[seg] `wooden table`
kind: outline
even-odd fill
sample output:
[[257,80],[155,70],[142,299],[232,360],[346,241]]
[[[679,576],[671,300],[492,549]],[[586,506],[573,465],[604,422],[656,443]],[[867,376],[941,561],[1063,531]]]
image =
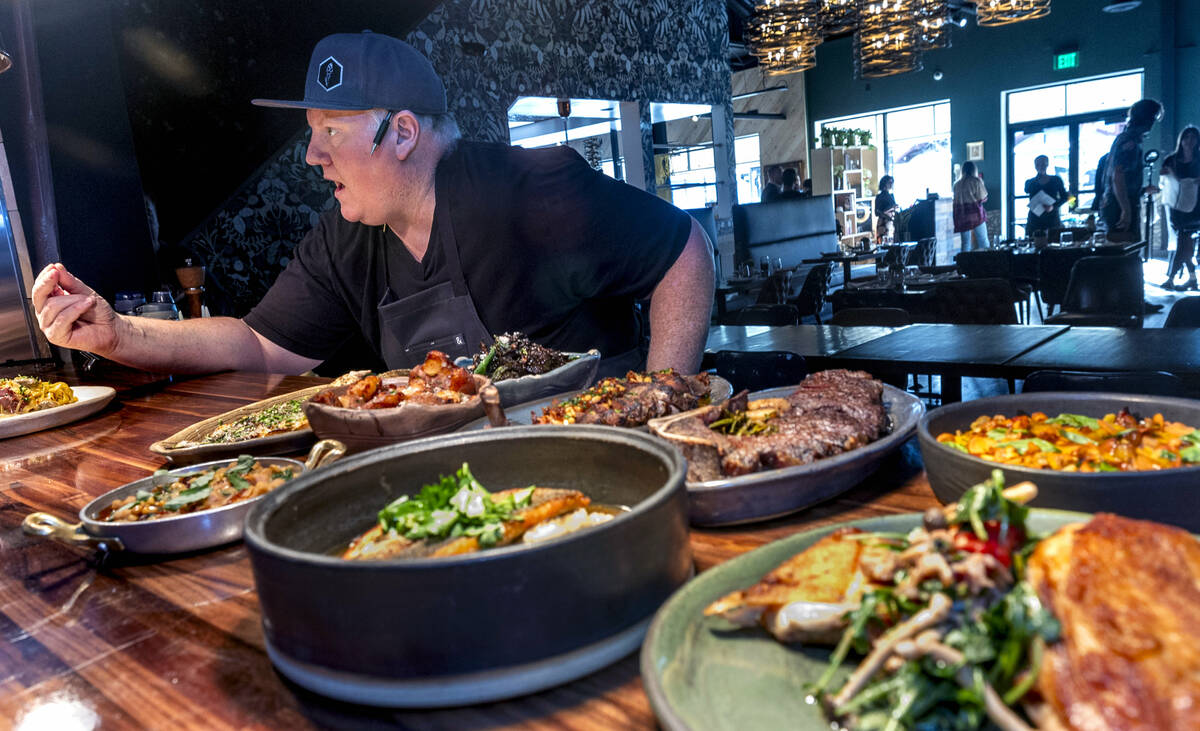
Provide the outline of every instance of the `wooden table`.
[[873,326],[791,325],[787,326],[715,326],[710,328],[706,348],[706,352],[714,352],[722,349],[759,351],[778,350],[789,351],[807,357],[822,357],[831,355],[887,335],[899,329],[894,327]]
[[[0,536],[5,551],[0,581],[0,621],[5,635],[0,660],[0,716],[17,726],[63,728],[63,718],[78,718],[104,729],[149,728],[405,728],[438,729],[531,727],[565,729],[651,729],[656,725],[641,683],[636,654],[583,679],[532,696],[475,707],[428,712],[370,709],[327,700],[292,686],[274,671],[264,651],[259,609],[246,550],[241,544],[174,558],[112,558],[100,563],[94,554],[23,534],[19,525],[26,514],[39,509],[70,519],[94,497],[163,465],[146,446],[198,420],[259,399],[319,383],[324,379],[233,372],[175,382],[151,378],[127,378],[111,370],[87,376],[86,384],[119,386],[118,400],[93,417],[54,429],[0,442]],[[838,498],[788,518],[751,526],[693,531],[691,544],[698,571],[800,530],[857,518],[920,511],[937,504],[922,471],[916,444],[911,441],[869,480]]]
[[829,359],[838,366],[865,369],[882,378],[888,375],[888,381],[912,373],[929,373],[942,375],[942,401],[947,403],[961,400],[961,377],[966,376],[1013,378],[1013,370],[1004,364],[1067,332],[1066,326],[915,324],[849,349],[837,352]]
[[[843,283],[849,283],[852,278],[851,274],[852,264],[857,262],[869,260],[876,258],[877,254],[873,249],[869,251],[851,252],[840,252],[835,256],[823,256],[819,258],[803,259],[802,263],[808,264],[835,263],[841,263],[843,272]],[[869,236],[871,234],[868,233],[863,235]]]
[[1005,367],[1017,377],[1023,377],[1033,371],[1043,369],[1089,371],[1168,371],[1183,379],[1191,395],[1200,394],[1200,330],[1185,328],[1137,328],[1071,327],[1068,331],[1006,362]]

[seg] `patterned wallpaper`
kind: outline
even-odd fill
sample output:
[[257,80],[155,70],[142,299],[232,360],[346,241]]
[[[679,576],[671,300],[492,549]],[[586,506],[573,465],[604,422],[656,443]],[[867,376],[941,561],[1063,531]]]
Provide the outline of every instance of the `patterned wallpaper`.
[[[642,110],[643,155],[650,185],[654,185],[649,102],[729,104],[730,72],[726,58],[728,33],[725,0],[446,0],[406,39],[428,56],[444,80],[452,110],[466,139],[507,142],[507,108],[520,96],[556,96],[640,101]],[[292,248],[334,200],[317,170],[303,163],[307,134],[301,133],[253,176],[182,245],[203,259],[211,275],[207,294],[211,308],[241,316],[260,298],[286,264]]]

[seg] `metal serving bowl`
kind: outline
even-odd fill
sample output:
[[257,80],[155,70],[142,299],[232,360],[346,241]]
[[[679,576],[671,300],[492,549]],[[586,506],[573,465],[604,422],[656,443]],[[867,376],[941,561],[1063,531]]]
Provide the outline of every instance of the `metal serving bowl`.
[[[241,539],[245,517],[254,504],[267,496],[259,496],[220,507],[145,521],[107,521],[99,519],[99,514],[113,503],[143,490],[153,489],[156,477],[150,476],[114,489],[92,500],[79,511],[79,523],[70,523],[48,513],[40,512],[31,513],[23,520],[23,529],[27,534],[44,536],[64,543],[111,551],[125,551],[148,554],[168,554],[188,552],[226,544]],[[333,461],[344,453],[345,446],[334,440],[324,440],[314,444],[305,462],[287,458],[267,457],[255,458],[263,466],[292,467],[297,475]],[[230,458],[169,470],[170,478],[184,477],[231,464]]]
[[1200,427],[1200,400],[1128,394],[1061,392],[1039,392],[988,398],[954,404],[930,411],[918,424],[918,438],[931,488],[942,503],[955,503],[967,488],[984,480],[995,469],[1001,469],[1008,484],[1028,480],[1039,486],[1033,506],[1095,512],[1101,511],[1177,525],[1192,531],[1200,531],[1200,467],[1186,467],[1154,471],[1079,473],[999,465],[939,444],[936,440],[937,434],[967,429],[978,416],[1000,414],[1009,416],[1040,411],[1052,416],[1065,412],[1098,418],[1125,408],[1144,418],[1160,412],[1164,418]]
[[[675,448],[643,433],[600,426],[541,426],[498,429],[426,438],[369,451],[297,480],[272,493],[247,516],[246,538],[261,604],[268,651],[277,668],[296,683],[319,693],[359,703],[414,707],[444,706],[487,701],[532,692],[582,676],[627,655],[638,646],[656,609],[691,573],[683,458]],[[504,547],[449,558],[348,561],[336,556],[351,540],[375,524],[377,512],[389,502],[459,468],[465,461],[482,484],[494,491],[531,485],[582,490],[594,503],[629,507],[609,522],[538,545]]]

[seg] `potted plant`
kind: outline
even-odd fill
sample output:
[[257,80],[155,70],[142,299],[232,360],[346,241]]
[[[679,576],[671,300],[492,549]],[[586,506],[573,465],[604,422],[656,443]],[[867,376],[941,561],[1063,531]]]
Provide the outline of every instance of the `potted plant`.
[[831,147],[833,144],[833,129],[829,128],[823,128],[820,134],[821,147]]

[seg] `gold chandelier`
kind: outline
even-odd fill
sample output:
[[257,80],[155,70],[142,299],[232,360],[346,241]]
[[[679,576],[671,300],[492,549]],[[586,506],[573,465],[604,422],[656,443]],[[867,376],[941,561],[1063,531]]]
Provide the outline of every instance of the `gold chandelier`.
[[[814,68],[816,48],[826,38],[854,33],[854,67],[857,78],[876,78],[923,69],[922,54],[926,51],[951,46],[951,28],[966,22],[956,23],[953,16],[960,5],[949,0],[761,0],[748,25],[746,36],[751,51],[768,74],[794,73]],[[996,26],[1044,17],[1049,14],[1051,0],[976,0],[977,25]]]
[[769,74],[795,73],[815,67],[815,50],[822,40],[821,29],[819,23],[821,0],[767,0],[755,10],[754,22],[746,33],[753,53]]
[[1050,0],[977,0],[977,24],[986,27],[994,27],[1044,17],[1050,13]]

